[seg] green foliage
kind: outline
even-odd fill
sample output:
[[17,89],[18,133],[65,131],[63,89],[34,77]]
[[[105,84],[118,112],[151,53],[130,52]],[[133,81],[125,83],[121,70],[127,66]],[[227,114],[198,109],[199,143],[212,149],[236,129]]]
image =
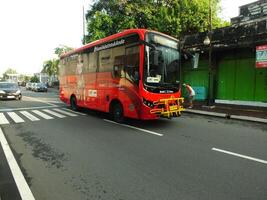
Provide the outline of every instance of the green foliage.
[[68,52],[74,50],[74,48],[66,46],[67,45],[60,45],[60,46],[55,48],[54,51],[55,54],[59,57],[63,54]]
[[39,79],[36,75],[30,78],[30,82],[34,83],[38,83],[39,81]]
[[[58,75],[58,71],[59,59],[52,59],[45,61],[43,64],[43,66],[42,73],[47,73],[49,76]],[[61,46],[55,48],[54,51],[55,54],[59,57],[63,54],[73,50],[74,48],[63,45],[59,45]]]
[[51,59],[53,60],[48,60],[44,62],[43,67],[42,73],[46,73],[50,76],[59,74],[58,73],[58,71],[59,59]]
[[211,1],[212,13],[212,22],[213,28],[221,27],[226,24],[216,15],[220,11],[219,0],[144,0],[96,0],[86,15],[88,34],[85,38],[87,43],[121,31],[125,29],[134,28],[144,28],[156,30],[176,37],[180,37],[184,35],[207,30],[209,21],[208,17],[209,15],[209,1]]

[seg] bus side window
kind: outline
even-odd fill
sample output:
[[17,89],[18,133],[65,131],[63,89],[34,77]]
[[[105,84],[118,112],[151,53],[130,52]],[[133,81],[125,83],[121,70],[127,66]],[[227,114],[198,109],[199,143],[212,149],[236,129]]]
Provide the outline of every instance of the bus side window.
[[89,67],[88,65],[89,69],[88,71],[91,72],[96,72],[97,66],[97,52],[91,52],[93,53],[89,53]]
[[99,53],[99,72],[111,72],[113,67],[112,64],[113,63],[112,58],[112,51],[111,49],[107,49],[105,50],[101,50]]
[[123,73],[124,68],[123,70],[125,63],[125,46],[119,46],[121,47],[116,47],[112,49],[112,55],[114,59],[113,60],[113,76],[116,78],[120,78],[124,77],[124,71]]
[[89,65],[88,60],[89,54],[88,53],[84,53],[83,56],[83,64],[84,70],[82,70],[86,73],[90,72],[89,71]]
[[66,70],[67,70],[67,75],[74,75],[76,74],[77,62],[78,61],[77,58],[78,56],[76,55],[74,55],[70,57],[68,63]]
[[116,56],[114,59],[113,71],[113,75],[115,78],[119,78],[123,77],[123,72],[124,62],[125,56],[123,55],[119,56]]
[[66,62],[66,58],[65,58],[61,60],[60,59],[59,70],[59,75],[61,76],[65,76],[66,74],[65,75]]
[[125,68],[126,78],[127,78],[138,85],[138,82],[140,78],[139,75],[139,46],[134,46],[132,47],[126,48],[126,63]]

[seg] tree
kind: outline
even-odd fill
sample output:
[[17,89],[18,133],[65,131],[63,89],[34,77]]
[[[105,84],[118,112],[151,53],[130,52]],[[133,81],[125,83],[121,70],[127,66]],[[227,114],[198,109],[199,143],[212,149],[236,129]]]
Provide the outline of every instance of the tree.
[[74,48],[66,46],[67,45],[61,45],[59,46],[54,49],[54,53],[59,57],[63,54],[73,50]]
[[30,78],[30,82],[34,83],[38,83],[39,82],[39,78],[35,75],[34,76]]
[[[86,35],[85,40],[87,42],[93,41],[129,28],[144,28],[156,30],[176,37],[180,37],[184,35],[208,30],[209,0],[147,0],[96,0],[86,15],[88,31],[88,35]],[[214,28],[223,26],[226,23],[220,19],[217,15],[220,10],[219,4],[220,0],[211,0],[212,10],[213,26]]]
[[51,59],[53,60],[48,60],[44,62],[43,67],[42,73],[43,71],[43,73],[47,73],[50,76],[59,74],[58,73],[58,69],[59,59]]
[[66,46],[67,45],[60,45],[60,46],[55,48],[54,51],[54,52],[58,57],[57,59],[52,59],[45,61],[44,60],[43,66],[42,73],[47,73],[50,77],[58,75],[58,68],[59,62],[59,58],[62,54],[66,53],[74,49],[74,48]]

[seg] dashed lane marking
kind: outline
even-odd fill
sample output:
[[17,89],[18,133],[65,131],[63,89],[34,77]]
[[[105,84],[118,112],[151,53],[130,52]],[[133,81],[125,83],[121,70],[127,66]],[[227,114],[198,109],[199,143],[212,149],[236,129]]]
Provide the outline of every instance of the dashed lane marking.
[[267,161],[265,160],[260,159],[249,156],[244,155],[236,153],[229,151],[228,151],[221,149],[216,148],[212,148],[213,151],[215,151],[231,155],[245,159],[251,160],[257,162],[264,164],[267,164]]
[[140,128],[133,126],[132,126],[125,124],[121,124],[110,120],[104,119],[104,121],[115,124],[129,128],[133,129],[147,133],[158,136],[162,136],[164,135],[153,131],[152,131]]

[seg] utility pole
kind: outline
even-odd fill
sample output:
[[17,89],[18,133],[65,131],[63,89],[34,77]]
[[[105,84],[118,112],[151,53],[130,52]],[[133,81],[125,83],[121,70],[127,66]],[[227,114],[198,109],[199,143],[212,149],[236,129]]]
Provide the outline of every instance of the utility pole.
[[83,7],[83,13],[82,11],[83,15],[83,46],[85,43],[85,18],[84,5]]
[[208,93],[207,106],[211,106],[213,103],[213,79],[212,62],[212,4],[211,6],[212,0],[209,0],[209,25],[208,36],[210,41],[209,44],[209,58],[208,75]]

